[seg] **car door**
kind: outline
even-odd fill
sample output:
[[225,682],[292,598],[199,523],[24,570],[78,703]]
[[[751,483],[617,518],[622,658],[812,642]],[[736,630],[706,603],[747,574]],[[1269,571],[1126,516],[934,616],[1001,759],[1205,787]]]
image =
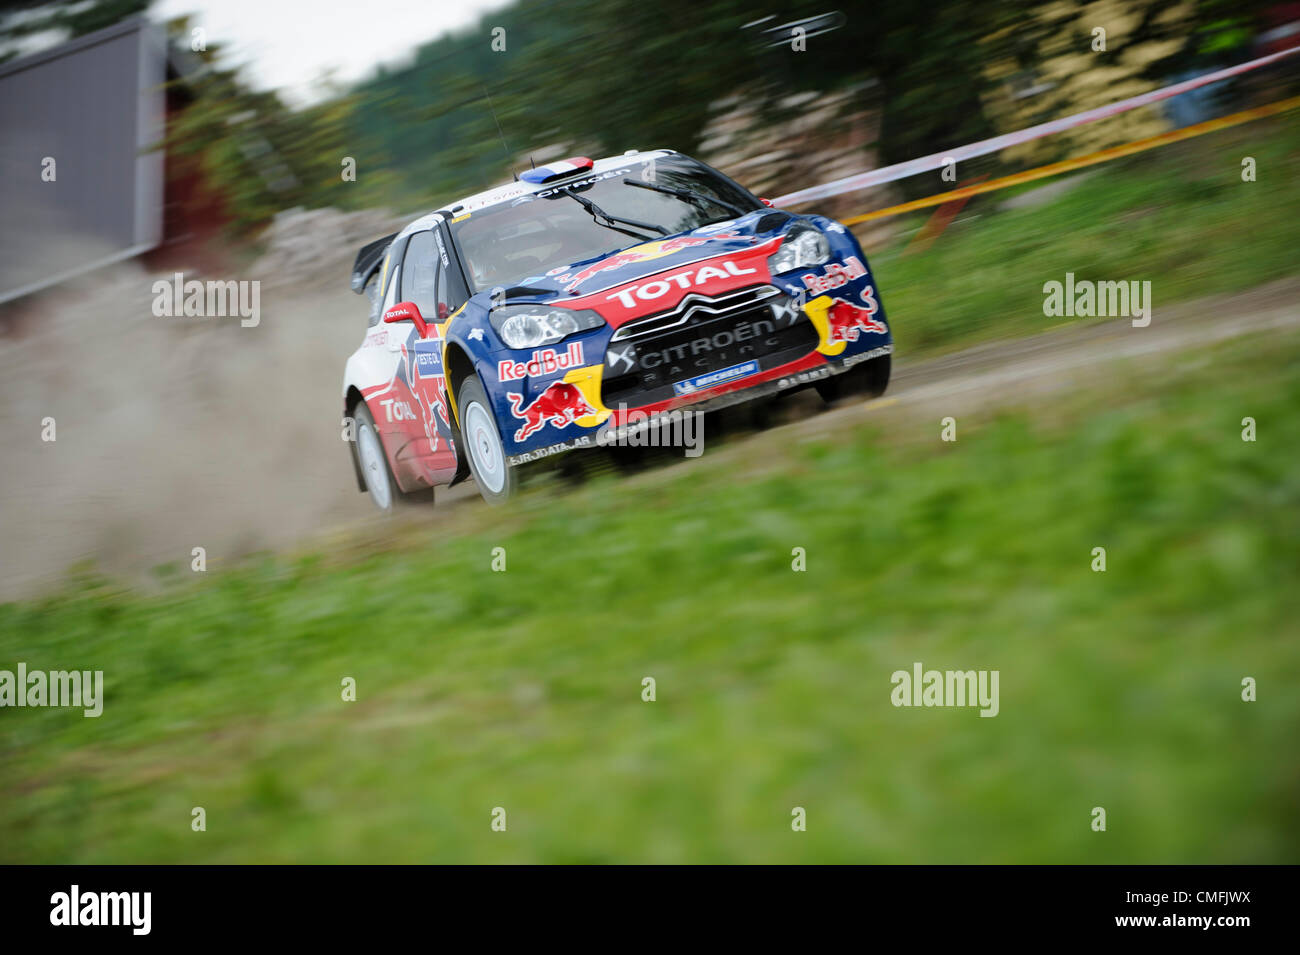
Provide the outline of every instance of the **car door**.
[[416,305],[428,326],[422,337],[413,322],[394,323],[393,329],[402,328],[406,333],[394,336],[404,348],[402,376],[410,396],[409,403],[396,407],[394,424],[405,433],[406,440],[395,454],[400,466],[408,462],[411,468],[423,472],[431,482],[456,465],[445,393],[445,379],[442,361],[443,337],[441,326],[449,313],[448,303],[441,294],[447,287],[446,255],[432,231],[420,231],[409,236],[396,280],[401,283],[397,301],[409,301]]

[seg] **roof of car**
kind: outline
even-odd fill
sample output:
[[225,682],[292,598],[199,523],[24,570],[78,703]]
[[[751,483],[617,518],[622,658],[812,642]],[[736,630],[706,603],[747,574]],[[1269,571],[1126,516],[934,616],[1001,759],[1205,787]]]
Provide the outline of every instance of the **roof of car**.
[[[439,222],[450,217],[452,221],[472,213],[518,197],[551,189],[564,184],[562,180],[558,182],[536,183],[515,181],[478,193],[463,198],[446,206],[442,210],[424,215],[409,224],[398,234],[398,239],[412,233],[428,229]],[[658,149],[646,151],[631,150],[621,155],[596,160],[589,172],[585,172],[574,178],[584,178],[617,169],[624,163],[664,157],[673,154],[674,150]]]

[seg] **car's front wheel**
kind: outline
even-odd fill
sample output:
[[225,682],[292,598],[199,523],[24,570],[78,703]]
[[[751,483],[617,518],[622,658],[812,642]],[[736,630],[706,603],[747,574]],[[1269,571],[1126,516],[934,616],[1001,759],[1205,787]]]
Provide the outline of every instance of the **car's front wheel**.
[[877,398],[884,394],[890,381],[891,369],[891,355],[884,355],[861,363],[845,372],[817,383],[816,387],[819,394],[825,401],[830,402],[858,397]]
[[462,442],[466,449],[470,469],[480,493],[488,503],[499,504],[511,497],[517,488],[517,474],[507,461],[504,446],[491,405],[481,382],[475,374],[462,380],[456,394]]

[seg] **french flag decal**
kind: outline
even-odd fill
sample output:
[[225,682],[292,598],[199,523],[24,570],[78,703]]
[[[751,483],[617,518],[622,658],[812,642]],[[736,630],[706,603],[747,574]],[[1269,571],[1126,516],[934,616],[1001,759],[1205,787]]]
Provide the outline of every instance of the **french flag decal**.
[[520,174],[520,180],[531,183],[540,184],[581,172],[588,171],[593,168],[593,160],[587,157],[572,157],[567,159],[525,171]]

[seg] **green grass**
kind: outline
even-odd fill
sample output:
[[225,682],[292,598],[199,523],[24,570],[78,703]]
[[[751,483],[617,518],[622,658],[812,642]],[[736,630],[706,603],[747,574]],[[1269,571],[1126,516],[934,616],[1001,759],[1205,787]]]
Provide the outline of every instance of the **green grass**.
[[[974,198],[962,214],[971,217],[952,226],[925,251],[903,253],[912,240],[906,233],[891,247],[870,258],[902,354],[944,350],[977,341],[1033,333],[1061,320],[1043,316],[1043,285],[1073,272],[1079,281],[1149,280],[1156,306],[1249,288],[1296,273],[1300,236],[1300,115],[1290,114],[1278,119],[1255,122],[1095,167],[1095,174],[1052,202],[1034,208],[998,211],[1010,191]],[[1256,158],[1256,182],[1242,181],[1242,158]],[[934,210],[904,219],[903,234],[920,227]]]
[[[1083,391],[1010,414],[962,416],[957,443],[940,443],[937,423],[875,413],[829,439],[785,443],[790,433],[766,435],[687,465],[561,493],[542,487],[505,513],[473,509],[475,528],[292,558],[265,559],[146,595],[88,578],[49,600],[0,606],[0,667],[104,669],[108,700],[98,721],[63,709],[0,710],[0,862],[458,861],[1296,862],[1300,857],[1296,726],[1300,725],[1300,455],[1300,342],[1277,336],[1114,370],[1119,386]],[[890,674],[916,661],[937,669],[999,669],[1001,713],[892,707]],[[1259,702],[1240,701],[1242,677],[1257,678]],[[1108,548],[1107,573],[1089,571],[1094,546]],[[508,571],[489,572],[492,547],[506,548]],[[340,680],[357,679],[359,702],[340,701]],[[1258,420],[1258,442],[1239,439],[1244,415]],[[190,831],[192,806],[207,809],[207,832]],[[808,832],[790,831],[793,806],[807,809]],[[1107,809],[1108,831],[1090,831],[1092,807]],[[806,548],[807,572],[791,571],[791,548]],[[488,826],[495,806],[508,810],[505,834]],[[657,702],[641,702],[644,676],[657,679]]]

